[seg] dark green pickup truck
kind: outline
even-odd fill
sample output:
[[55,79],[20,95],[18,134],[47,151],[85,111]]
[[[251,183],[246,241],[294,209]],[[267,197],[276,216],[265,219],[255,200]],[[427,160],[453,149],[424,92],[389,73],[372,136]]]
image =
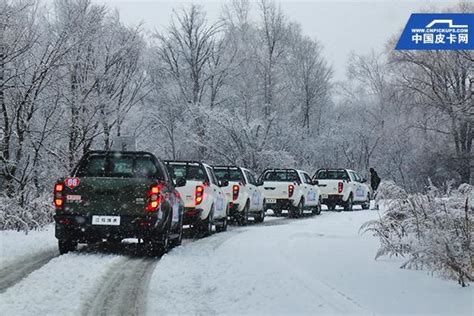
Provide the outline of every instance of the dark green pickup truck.
[[[137,238],[143,241],[153,253],[168,251],[169,246],[181,244],[184,204],[166,168],[163,163],[150,153],[140,152],[93,151],[86,154],[80,161],[70,177],[58,180],[54,188],[54,204],[56,209],[55,220],[55,234],[58,241],[60,253],[76,250],[78,243],[94,243],[106,240],[112,243],[117,243],[126,238]],[[185,186],[185,180],[181,179],[176,186]]]

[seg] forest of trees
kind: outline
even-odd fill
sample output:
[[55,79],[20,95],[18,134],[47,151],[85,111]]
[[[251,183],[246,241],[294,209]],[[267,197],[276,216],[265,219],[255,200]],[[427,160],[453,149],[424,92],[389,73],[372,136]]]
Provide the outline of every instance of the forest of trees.
[[[383,179],[391,179],[408,191],[423,191],[430,182],[440,186],[472,182],[472,153],[474,110],[474,51],[393,51],[399,33],[388,39],[385,50],[364,55],[353,54],[348,58],[347,80],[336,82],[321,43],[305,35],[298,24],[285,15],[277,2],[238,0],[224,4],[218,22],[209,22],[202,7],[193,4],[177,9],[167,28],[157,32],[135,25],[124,25],[117,11],[89,0],[63,0],[45,3],[39,0],[2,0],[0,5],[0,203],[4,219],[17,205],[22,211],[50,203],[51,186],[57,178],[70,172],[84,152],[93,149],[110,149],[115,136],[135,136],[138,149],[150,151],[161,158],[198,159],[213,163],[237,164],[260,171],[266,167],[295,166],[312,172],[321,167],[350,167],[366,175],[369,167],[375,167]],[[474,12],[474,6],[461,2],[452,12]]]

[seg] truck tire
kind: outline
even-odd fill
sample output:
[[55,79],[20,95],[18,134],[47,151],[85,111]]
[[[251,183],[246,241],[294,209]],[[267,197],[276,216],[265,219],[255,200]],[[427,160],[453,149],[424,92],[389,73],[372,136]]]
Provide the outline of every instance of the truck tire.
[[370,208],[370,194],[367,195],[367,200],[361,205],[363,210],[371,209]]
[[299,204],[298,206],[299,206],[298,208],[297,217],[303,217],[304,215],[304,210],[305,206],[304,199],[302,199]]
[[76,241],[68,239],[62,239],[58,240],[58,242],[59,253],[63,254],[74,251],[78,248],[77,247],[78,243]]
[[247,201],[240,217],[239,221],[239,225],[242,226],[246,226],[248,224],[249,210],[249,201]]
[[169,228],[167,228],[161,235],[160,237],[155,237],[150,239],[147,244],[147,254],[152,257],[162,256],[164,254],[169,250],[170,246],[170,239],[169,234],[170,236]]
[[208,216],[206,220],[202,221],[201,225],[201,232],[203,235],[204,236],[208,236],[212,234],[213,217],[214,207],[215,206],[211,206],[211,209]]
[[264,221],[265,215],[265,211],[263,208],[259,214],[254,216],[254,222],[257,223],[262,223]]
[[282,210],[277,208],[273,209],[273,212],[275,217],[280,217],[282,214]]
[[296,218],[302,216],[304,207],[304,203],[302,198],[296,207],[290,207],[288,211],[289,211],[289,217],[292,218]]
[[321,203],[321,199],[319,199],[318,204],[315,208],[312,209],[312,214],[315,215],[320,215],[321,213],[322,208]]
[[344,205],[344,211],[352,211],[353,209],[353,197],[352,193],[351,193],[348,198],[347,202]]
[[183,232],[183,228],[182,221],[183,219],[182,216],[178,225],[179,226],[178,229],[177,234],[178,232],[178,237],[171,241],[171,243],[172,247],[179,246],[182,244]]
[[227,216],[223,218],[220,224],[221,225],[216,225],[216,232],[222,232],[227,231],[228,222],[227,217]]

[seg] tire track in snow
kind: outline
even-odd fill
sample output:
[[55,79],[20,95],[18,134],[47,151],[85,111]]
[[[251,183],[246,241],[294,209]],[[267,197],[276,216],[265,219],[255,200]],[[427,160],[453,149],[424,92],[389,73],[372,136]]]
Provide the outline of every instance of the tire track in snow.
[[53,250],[51,249],[29,257],[25,258],[20,261],[10,264],[0,270],[0,293],[5,292],[9,287],[13,286],[26,277],[34,271],[37,270],[46,264],[52,259],[60,255],[56,249]]
[[146,311],[146,300],[150,277],[156,265],[159,260],[148,258],[141,259],[135,258],[131,258],[112,269],[101,287],[99,288],[90,304],[85,304],[82,315],[144,315]]

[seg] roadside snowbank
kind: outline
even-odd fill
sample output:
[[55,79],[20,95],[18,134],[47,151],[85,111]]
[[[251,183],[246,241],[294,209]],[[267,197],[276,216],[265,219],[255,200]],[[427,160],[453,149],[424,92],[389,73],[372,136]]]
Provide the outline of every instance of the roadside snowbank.
[[432,277],[425,271],[410,271],[399,269],[402,259],[373,260],[379,245],[378,240],[368,234],[359,235],[359,228],[364,222],[379,217],[376,211],[337,212],[325,212],[320,216],[290,222],[286,225],[262,226],[239,228],[185,245],[172,251],[159,262],[151,279],[148,301],[148,315],[185,313],[194,314],[269,314],[273,313],[288,314],[440,314],[451,315],[460,314],[471,315],[474,311],[472,299],[474,291],[470,288],[463,289],[451,282]]
[[27,258],[46,251],[52,251],[57,249],[57,241],[54,235],[54,225],[49,225],[43,230],[33,230],[26,233],[22,231],[13,231],[9,230],[5,231],[0,231],[0,270],[19,261],[26,260]]

